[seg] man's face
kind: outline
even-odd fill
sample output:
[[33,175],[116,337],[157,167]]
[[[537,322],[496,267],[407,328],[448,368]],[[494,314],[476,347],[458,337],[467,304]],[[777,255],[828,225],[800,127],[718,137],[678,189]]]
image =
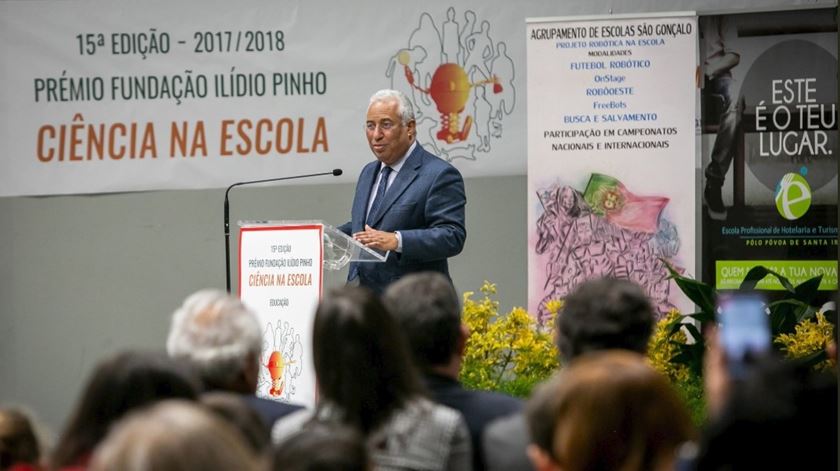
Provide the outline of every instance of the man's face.
[[380,101],[371,104],[367,112],[366,125],[366,135],[372,152],[376,155],[377,159],[387,165],[393,164],[403,156],[411,145],[415,131],[415,122],[402,123],[398,110],[398,103],[396,99]]

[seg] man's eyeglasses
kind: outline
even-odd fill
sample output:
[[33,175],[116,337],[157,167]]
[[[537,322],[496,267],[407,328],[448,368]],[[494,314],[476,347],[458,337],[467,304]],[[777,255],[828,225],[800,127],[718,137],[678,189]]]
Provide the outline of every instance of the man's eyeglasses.
[[387,132],[400,124],[387,120],[379,123],[369,122],[365,123],[366,130],[369,132],[375,132],[378,127],[382,132]]

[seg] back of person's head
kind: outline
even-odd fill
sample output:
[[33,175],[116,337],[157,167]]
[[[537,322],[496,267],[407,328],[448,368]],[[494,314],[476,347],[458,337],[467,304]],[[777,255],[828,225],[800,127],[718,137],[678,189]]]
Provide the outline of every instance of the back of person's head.
[[648,297],[638,285],[628,280],[608,278],[602,278],[583,282],[566,299],[563,307],[556,320],[557,330],[557,345],[561,355],[565,360],[569,361],[582,354],[599,350],[620,349],[641,353],[645,353],[655,320],[654,310]]
[[593,353],[580,357],[548,382],[540,386],[527,405],[526,412],[532,445],[529,449],[529,454],[539,470],[560,469],[565,471],[606,470],[641,471],[667,469],[674,464],[677,450],[682,443],[693,437],[693,426],[684,405],[666,380],[651,367],[642,355],[630,351],[614,350]]
[[226,421],[241,433],[247,444],[252,447],[253,451],[259,454],[266,450],[270,442],[270,430],[257,412],[251,408],[241,395],[220,391],[214,391],[203,394],[199,400],[200,404],[220,418]]
[[322,404],[329,403],[339,407],[342,411],[344,422],[366,434],[382,423],[397,409],[420,392],[419,379],[408,352],[405,340],[395,320],[372,291],[362,287],[346,286],[329,291],[316,310],[313,333],[313,351],[314,365]]
[[119,423],[96,450],[90,468],[95,471],[200,471],[257,470],[257,458],[238,433],[227,423],[194,403],[173,400],[164,402],[132,414]]
[[86,460],[96,445],[106,434],[110,426],[130,411],[163,399],[176,398],[196,400],[200,389],[199,383],[187,365],[158,353],[130,351],[119,353],[98,363],[77,404],[52,454],[51,465],[56,468],[75,465]]
[[367,471],[373,469],[362,435],[353,429],[335,424],[330,424],[311,422],[304,426],[302,430],[274,446],[271,469],[275,471]]
[[448,278],[438,272],[426,272],[406,276],[388,287],[383,299],[388,309],[399,322],[411,348],[416,364],[425,369],[438,365],[447,364],[456,352],[461,330],[461,320],[459,300],[454,288]]
[[41,447],[33,426],[28,416],[22,410],[3,406],[0,410],[0,470],[5,470],[16,464],[27,464],[34,465],[39,463],[41,455]]
[[199,291],[187,297],[182,306],[174,312],[167,342],[169,356],[186,359],[195,365],[208,389],[219,389],[245,393],[255,393],[259,370],[259,362],[262,345],[262,336],[256,315],[237,298],[223,291],[209,289]]
[[698,459],[698,469],[709,470],[797,469],[819,470],[838,469],[838,425],[837,378],[836,374],[814,372],[810,367],[769,355],[751,366],[744,378],[731,384],[728,398],[720,413],[705,429]]

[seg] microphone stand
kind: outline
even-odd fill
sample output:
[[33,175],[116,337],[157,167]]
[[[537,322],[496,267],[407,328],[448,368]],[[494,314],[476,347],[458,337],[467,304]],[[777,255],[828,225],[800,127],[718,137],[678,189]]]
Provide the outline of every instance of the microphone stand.
[[232,188],[239,186],[280,181],[328,175],[339,176],[343,173],[341,169],[335,169],[329,172],[326,172],[286,177],[282,177],[258,180],[238,182],[231,185],[225,190],[224,205],[224,225],[226,268],[226,291],[231,294],[231,278],[230,255],[230,242],[229,219],[229,193]]

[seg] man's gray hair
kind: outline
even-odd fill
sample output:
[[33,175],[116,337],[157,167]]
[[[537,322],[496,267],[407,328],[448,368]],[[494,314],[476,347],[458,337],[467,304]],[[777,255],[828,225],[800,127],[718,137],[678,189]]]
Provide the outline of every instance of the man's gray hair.
[[400,115],[403,125],[415,119],[413,105],[407,96],[403,93],[397,90],[389,89],[383,89],[374,93],[370,98],[369,107],[375,103],[396,100],[398,104],[398,114]]
[[199,291],[187,297],[182,306],[174,312],[167,342],[167,352],[172,357],[185,359],[196,365],[202,378],[211,386],[221,386],[229,384],[246,368],[248,359],[254,358],[259,361],[262,345],[261,330],[255,313],[250,310],[238,299],[223,291],[211,289]]

